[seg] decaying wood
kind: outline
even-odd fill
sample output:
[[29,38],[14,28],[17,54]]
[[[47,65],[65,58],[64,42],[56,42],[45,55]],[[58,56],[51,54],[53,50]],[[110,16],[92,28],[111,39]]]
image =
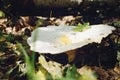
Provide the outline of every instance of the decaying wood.
[[113,5],[119,3],[120,1],[118,0],[17,0],[15,1],[16,5],[18,5],[25,8],[27,6],[32,7],[30,8],[34,7],[38,8],[47,7],[47,8],[52,7],[75,7],[81,5],[83,2],[85,6],[86,5],[90,3],[91,5],[91,3],[94,4],[98,4],[105,3],[109,5]]
[[81,2],[83,2],[83,0],[33,0],[35,4],[35,5],[40,6],[49,6],[53,7],[51,6],[56,7],[66,7],[73,6],[80,5]]

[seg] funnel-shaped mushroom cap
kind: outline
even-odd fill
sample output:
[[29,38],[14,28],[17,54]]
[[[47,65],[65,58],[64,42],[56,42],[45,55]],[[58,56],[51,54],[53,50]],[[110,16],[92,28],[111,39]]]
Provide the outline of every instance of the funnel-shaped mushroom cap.
[[115,28],[111,26],[106,25],[102,25],[102,24],[100,25],[92,25],[90,26],[91,28],[81,32],[75,31],[72,29],[76,27],[77,26],[50,26],[38,28],[33,31],[31,36],[27,41],[30,46],[31,50],[36,51],[34,52],[45,53],[58,54],[63,52],[71,50],[82,47],[90,43],[96,42],[94,43],[100,43],[103,37],[104,38],[108,36],[108,35],[112,33],[113,30],[115,30]]

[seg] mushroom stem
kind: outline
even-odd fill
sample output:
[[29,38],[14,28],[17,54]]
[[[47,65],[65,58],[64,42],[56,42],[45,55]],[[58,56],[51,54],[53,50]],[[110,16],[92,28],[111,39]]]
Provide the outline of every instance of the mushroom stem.
[[76,55],[77,50],[75,49],[76,50],[71,50],[66,52],[67,56],[68,54],[68,60],[70,64],[74,59]]

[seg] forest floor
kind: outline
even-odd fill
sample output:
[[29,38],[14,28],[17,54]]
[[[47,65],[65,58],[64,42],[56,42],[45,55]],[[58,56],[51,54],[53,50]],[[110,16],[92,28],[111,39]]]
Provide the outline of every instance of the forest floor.
[[[73,62],[69,63],[67,57],[68,56],[64,53],[59,55],[53,55],[49,54],[43,55],[50,60],[55,61],[62,64],[62,65],[71,64],[69,65],[75,64],[78,70],[79,69],[84,66],[87,66],[97,73],[98,77],[98,80],[120,80],[120,60],[117,58],[120,58],[120,51],[120,16],[116,15],[105,17],[108,15],[104,16],[103,14],[91,15],[87,14],[89,15],[84,14],[86,15],[79,15],[81,16],[75,15],[76,16],[71,15],[56,17],[48,17],[36,16],[32,17],[26,16],[20,16],[20,17],[14,26],[6,25],[8,21],[5,18],[1,19],[0,20],[0,80],[25,80],[25,76],[21,75],[22,74],[18,72],[20,65],[24,70],[24,66],[21,66],[24,64],[24,60],[23,55],[16,49],[18,49],[16,43],[17,42],[21,42],[30,56],[31,52],[30,49],[27,43],[27,38],[31,36],[31,32],[39,26],[45,26],[45,27],[49,25],[72,25],[76,26],[79,23],[90,22],[91,25],[96,24],[108,24],[114,26],[115,26],[116,30],[110,35],[106,38],[102,40],[101,44],[92,43],[77,50],[76,56]],[[37,52],[36,54],[36,63],[38,59],[39,55],[40,56]],[[36,25],[37,23],[37,27]]]

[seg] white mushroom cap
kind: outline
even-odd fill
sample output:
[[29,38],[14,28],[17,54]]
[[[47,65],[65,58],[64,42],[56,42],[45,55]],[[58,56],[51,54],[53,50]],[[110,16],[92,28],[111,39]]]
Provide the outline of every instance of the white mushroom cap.
[[89,26],[92,28],[86,30],[82,32],[73,31],[73,28],[76,26],[51,26],[43,27],[35,29],[32,33],[32,36],[28,38],[28,40],[27,41],[30,46],[30,49],[36,52],[42,53],[46,53],[57,54],[67,51],[82,47],[90,43],[96,42],[94,43],[100,43],[103,37],[104,38],[108,36],[108,35],[112,33],[113,29],[114,30],[116,29],[112,26],[110,26],[101,24],[99,25],[93,25]]

